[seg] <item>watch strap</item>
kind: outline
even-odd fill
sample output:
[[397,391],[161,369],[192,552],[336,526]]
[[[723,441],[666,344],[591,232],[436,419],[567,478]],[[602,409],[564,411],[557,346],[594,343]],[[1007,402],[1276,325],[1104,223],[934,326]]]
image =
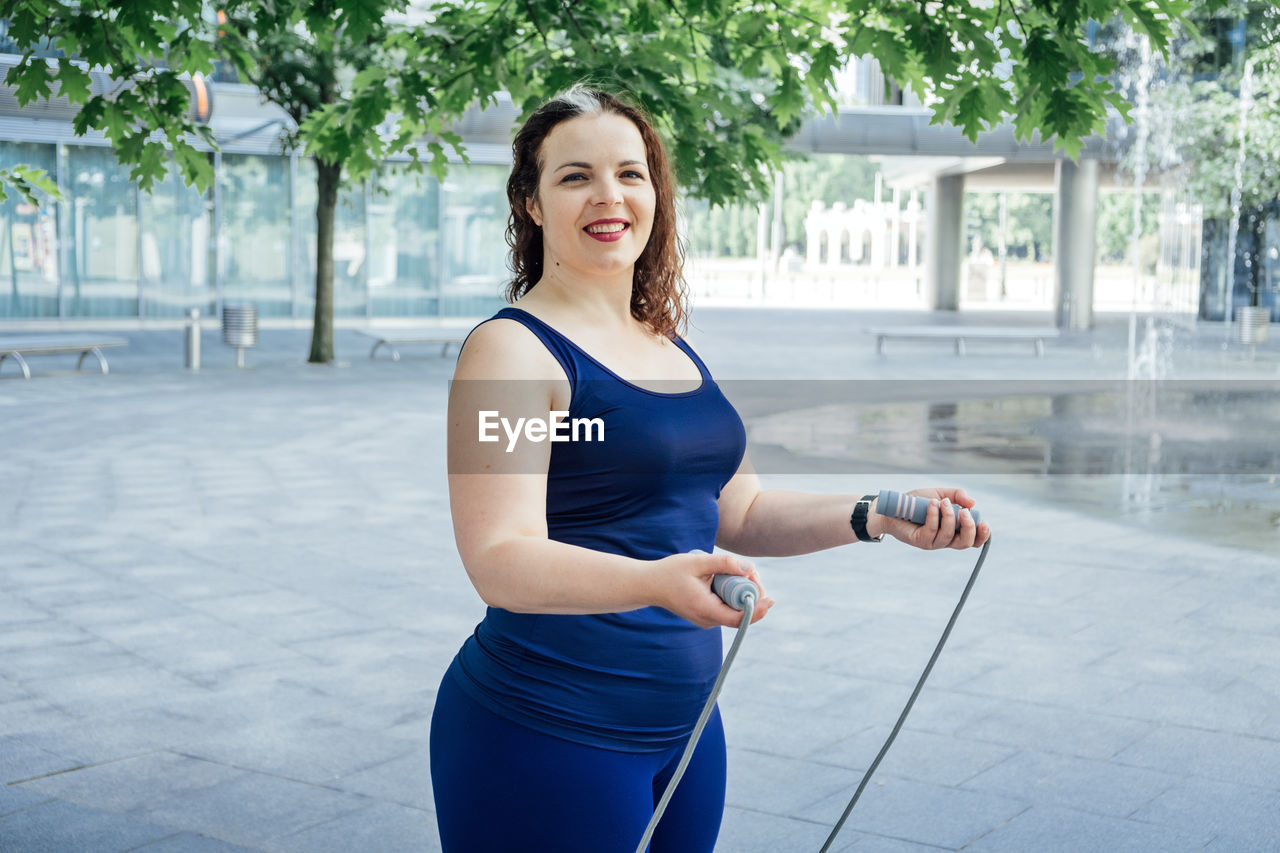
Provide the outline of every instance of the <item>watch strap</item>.
[[870,537],[866,526],[872,502],[878,497],[878,493],[866,494],[856,502],[850,521],[852,529],[859,542],[879,542],[883,540],[884,533],[877,537]]

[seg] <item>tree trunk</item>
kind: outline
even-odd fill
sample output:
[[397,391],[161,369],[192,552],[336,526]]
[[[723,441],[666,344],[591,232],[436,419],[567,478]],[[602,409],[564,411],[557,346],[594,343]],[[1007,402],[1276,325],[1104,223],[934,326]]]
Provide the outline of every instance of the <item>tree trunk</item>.
[[334,336],[334,272],[333,251],[336,208],[342,167],[341,163],[325,164],[317,159],[317,208],[316,213],[317,231],[315,297],[313,333],[308,361],[312,363],[330,363],[335,359]]
[[1261,307],[1263,291],[1266,283],[1264,274],[1267,215],[1264,207],[1257,207],[1250,213],[1248,219],[1250,240],[1246,250],[1249,254],[1248,275],[1248,284],[1251,290],[1250,303],[1251,307]]

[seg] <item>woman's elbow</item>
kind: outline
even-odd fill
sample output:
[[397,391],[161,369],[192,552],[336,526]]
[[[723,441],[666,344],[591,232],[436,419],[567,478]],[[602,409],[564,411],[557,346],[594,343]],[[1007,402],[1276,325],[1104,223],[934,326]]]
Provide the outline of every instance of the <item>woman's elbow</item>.
[[463,566],[476,593],[487,606],[521,613],[522,603],[519,593],[512,581],[511,572],[504,570],[504,566],[521,564],[522,560],[507,551],[511,542],[503,542],[476,549],[460,549]]

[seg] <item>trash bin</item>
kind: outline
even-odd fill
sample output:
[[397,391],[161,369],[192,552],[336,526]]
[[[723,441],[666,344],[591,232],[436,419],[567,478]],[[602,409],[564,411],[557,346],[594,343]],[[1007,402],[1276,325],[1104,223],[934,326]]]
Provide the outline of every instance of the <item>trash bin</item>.
[[1270,318],[1270,307],[1242,307],[1238,309],[1238,331],[1240,343],[1250,345],[1262,344],[1267,343]]
[[224,344],[237,348],[237,367],[244,367],[244,349],[256,346],[258,341],[258,321],[256,305],[224,305],[222,311],[222,337]]
[[200,311],[194,307],[187,312],[186,335],[185,341],[186,345],[186,368],[196,372],[201,369],[201,340]]

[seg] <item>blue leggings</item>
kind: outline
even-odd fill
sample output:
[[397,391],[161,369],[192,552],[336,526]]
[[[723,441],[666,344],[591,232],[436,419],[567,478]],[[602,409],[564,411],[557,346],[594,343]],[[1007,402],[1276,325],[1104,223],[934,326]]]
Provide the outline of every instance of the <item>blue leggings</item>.
[[[430,764],[437,818],[444,853],[542,853],[633,853],[684,750],[683,744],[658,753],[627,753],[577,744],[532,730],[498,716],[471,699],[447,673],[438,692],[430,729]],[[724,735],[718,708],[709,720],[690,763],[652,838],[650,853],[712,853],[724,809],[726,760]]]

